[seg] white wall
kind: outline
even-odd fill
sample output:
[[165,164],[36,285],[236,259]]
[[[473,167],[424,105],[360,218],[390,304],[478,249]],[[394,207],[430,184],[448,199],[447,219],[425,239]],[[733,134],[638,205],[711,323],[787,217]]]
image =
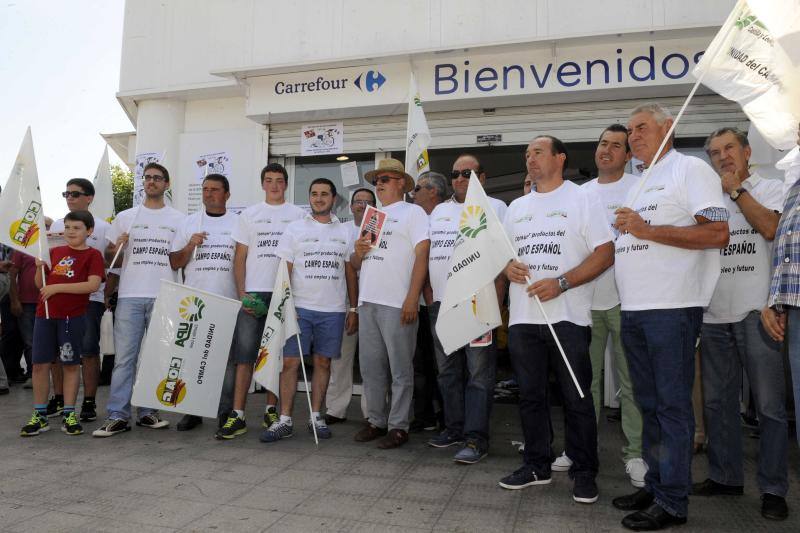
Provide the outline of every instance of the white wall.
[[126,2],[120,82],[120,93],[127,94],[208,87],[225,83],[209,72],[234,67],[260,67],[400,53],[417,50],[442,49],[512,42],[557,39],[579,36],[715,26],[721,24],[734,4],[732,0],[561,0],[134,0]]

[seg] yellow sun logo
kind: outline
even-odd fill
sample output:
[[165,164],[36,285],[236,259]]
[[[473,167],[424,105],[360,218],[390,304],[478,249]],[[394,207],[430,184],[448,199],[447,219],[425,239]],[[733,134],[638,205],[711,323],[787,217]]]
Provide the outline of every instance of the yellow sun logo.
[[459,225],[459,230],[465,237],[474,238],[483,230],[487,229],[487,218],[485,213],[481,207],[474,205],[469,205],[464,208],[461,215]]

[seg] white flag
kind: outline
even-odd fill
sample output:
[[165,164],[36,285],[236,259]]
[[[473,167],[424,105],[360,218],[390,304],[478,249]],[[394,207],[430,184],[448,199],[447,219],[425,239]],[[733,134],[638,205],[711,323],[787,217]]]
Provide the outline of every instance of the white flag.
[[108,154],[108,147],[106,147],[97,169],[93,182],[95,190],[94,198],[89,208],[94,217],[102,219],[110,223],[115,214],[113,193]]
[[[758,0],[739,0],[726,21],[693,72],[707,86],[726,98],[735,101],[741,105],[743,111],[770,144],[779,149],[787,149],[795,145],[800,117],[800,70],[791,62],[800,56],[800,50],[796,49],[800,42],[796,34],[800,29],[800,3],[793,1],[777,1],[784,6],[779,9],[772,0],[765,2]],[[758,14],[767,13],[767,20],[784,20],[776,35]]]
[[494,283],[495,279],[516,255],[500,221],[492,208],[476,174],[472,172],[459,223],[459,232],[455,242],[445,289],[435,329],[445,353],[451,353],[499,325],[501,321]]
[[431,135],[427,123],[413,72],[410,77],[409,100],[408,109],[405,169],[416,180],[420,174],[430,170],[429,158],[427,149],[431,141]]
[[162,279],[141,351],[139,364],[131,402],[133,405],[212,418],[216,418],[232,338],[241,302]]
[[45,232],[44,216],[30,126],[27,130],[9,178],[0,195],[0,242],[15,250],[39,258],[50,266],[49,248]]
[[254,377],[257,382],[279,397],[279,378],[283,364],[283,348],[287,340],[298,333],[297,319],[286,261],[282,259],[279,264],[270,304],[261,340],[259,351],[255,365]]

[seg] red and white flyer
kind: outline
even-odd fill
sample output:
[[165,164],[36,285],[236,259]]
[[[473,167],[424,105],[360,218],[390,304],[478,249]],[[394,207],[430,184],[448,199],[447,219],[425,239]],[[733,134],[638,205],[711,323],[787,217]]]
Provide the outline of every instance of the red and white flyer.
[[372,206],[368,206],[363,216],[359,232],[359,238],[363,238],[365,235],[369,235],[370,239],[370,244],[372,248],[378,247],[381,239],[382,232],[386,217],[386,213]]

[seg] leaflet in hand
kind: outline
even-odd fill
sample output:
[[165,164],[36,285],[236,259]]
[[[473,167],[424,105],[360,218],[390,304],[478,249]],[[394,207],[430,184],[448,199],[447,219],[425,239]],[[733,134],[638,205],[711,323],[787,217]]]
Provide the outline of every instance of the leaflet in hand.
[[369,235],[370,239],[370,244],[372,248],[378,247],[381,239],[382,232],[386,217],[386,213],[372,206],[367,206],[359,231],[359,238],[363,238],[365,235]]

